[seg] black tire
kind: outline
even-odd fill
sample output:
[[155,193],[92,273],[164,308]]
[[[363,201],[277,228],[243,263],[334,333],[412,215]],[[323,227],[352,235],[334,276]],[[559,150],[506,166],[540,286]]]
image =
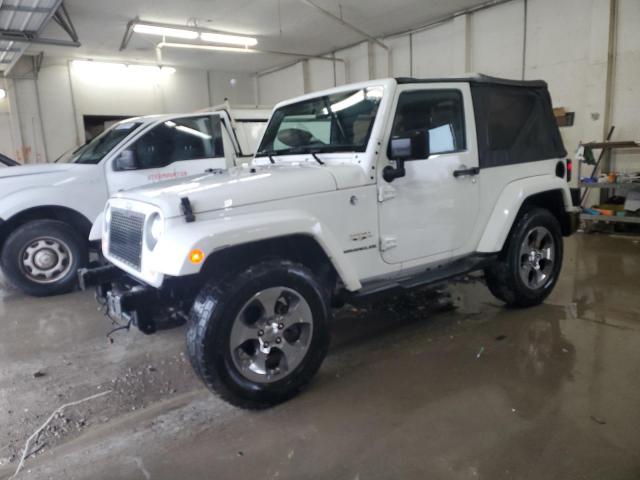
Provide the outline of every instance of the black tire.
[[[528,307],[540,304],[552,291],[558,279],[561,270],[563,254],[563,241],[560,224],[552,213],[543,208],[533,207],[520,215],[511,231],[506,244],[497,262],[485,270],[487,285],[493,295],[513,307]],[[532,288],[524,282],[520,275],[521,261],[521,247],[526,237],[535,227],[543,227],[551,234],[555,250],[554,260],[549,273],[541,285],[536,288]]]
[[[85,267],[88,263],[88,242],[72,227],[66,223],[55,220],[34,220],[19,226],[8,237],[4,244],[0,257],[3,271],[7,279],[17,288],[30,295],[37,296],[48,296],[66,293],[74,289],[77,284],[77,269]],[[47,239],[59,242],[69,253],[69,258],[58,268],[62,269],[50,280],[42,279],[37,280],[35,275],[30,276],[23,260],[27,250],[32,244],[40,239]]]
[[[210,390],[228,402],[239,407],[252,409],[268,407],[285,401],[296,395],[309,383],[320,367],[328,350],[330,339],[328,324],[330,316],[329,302],[325,290],[307,267],[285,260],[275,259],[260,262],[222,280],[206,284],[199,293],[191,310],[187,335],[187,348],[190,360],[196,372]],[[253,382],[239,370],[233,360],[230,345],[232,329],[237,316],[255,294],[274,287],[286,287],[294,290],[302,296],[309,306],[313,321],[309,345],[300,364],[281,379],[268,383]]]

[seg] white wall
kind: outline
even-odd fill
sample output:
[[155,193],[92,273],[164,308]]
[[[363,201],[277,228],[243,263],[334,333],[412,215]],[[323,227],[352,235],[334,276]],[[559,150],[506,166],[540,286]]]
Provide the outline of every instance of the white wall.
[[[84,142],[84,115],[131,116],[164,113],[197,111],[228,100],[233,105],[255,105],[255,75],[248,73],[214,72],[192,69],[177,69],[175,74],[157,79],[89,74],[76,68],[63,59],[48,59],[41,69],[36,80],[32,73],[29,59],[23,59],[22,64],[16,67],[20,78],[7,82],[8,97],[0,103],[0,151],[25,163],[34,163],[53,160],[65,152]],[[36,85],[39,91],[40,105],[37,100]],[[12,122],[20,127],[10,128]]]
[[69,82],[69,70],[66,62],[61,62],[43,67],[40,72],[38,83],[40,94],[40,103],[46,139],[48,160],[53,161],[63,153],[78,145],[82,141],[77,128],[71,86]]
[[[524,33],[524,0],[517,0],[469,15],[469,70],[495,76],[518,79],[522,77],[522,53]],[[530,4],[536,3],[531,0]]]
[[296,96],[301,95],[305,92],[305,86],[303,61],[286,68],[266,75],[258,76],[259,103],[266,105],[273,105],[284,99]]
[[[18,159],[18,145],[13,136],[13,130],[10,103],[10,95],[0,100],[0,153],[1,153],[15,159]],[[9,83],[4,79],[0,79],[0,87],[9,95]]]
[[454,74],[453,61],[453,22],[448,22],[425,30],[412,35],[413,70],[412,75],[419,78],[438,77]]
[[257,103],[255,96],[255,75],[241,72],[229,72],[209,71],[209,91],[212,105],[217,105],[223,103],[226,99],[233,105],[253,105]]

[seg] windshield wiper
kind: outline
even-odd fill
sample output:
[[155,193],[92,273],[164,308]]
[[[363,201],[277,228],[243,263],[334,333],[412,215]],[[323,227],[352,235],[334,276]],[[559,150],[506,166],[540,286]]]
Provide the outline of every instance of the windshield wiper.
[[317,152],[316,152],[310,151],[312,152],[309,152],[317,162],[318,163],[321,165],[324,165],[324,162],[317,156]]
[[317,163],[324,166],[324,162],[316,155],[322,151],[316,147],[312,148],[298,147],[293,147],[285,150],[278,151],[278,154],[289,155],[305,154],[309,154],[313,156]]
[[275,160],[273,159],[273,155],[275,155],[280,154],[276,151],[272,150],[265,150],[257,152],[256,156],[267,156],[269,159],[271,164],[275,164]]

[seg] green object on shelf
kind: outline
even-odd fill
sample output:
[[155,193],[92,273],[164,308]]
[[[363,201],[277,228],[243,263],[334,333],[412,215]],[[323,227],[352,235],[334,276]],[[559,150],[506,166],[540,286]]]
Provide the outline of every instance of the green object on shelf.
[[596,164],[596,160],[593,154],[593,152],[591,148],[585,148],[584,151],[584,162],[589,165],[594,165]]
[[626,214],[626,212],[624,211],[618,211],[617,213],[616,211],[616,216],[620,217],[624,217]]

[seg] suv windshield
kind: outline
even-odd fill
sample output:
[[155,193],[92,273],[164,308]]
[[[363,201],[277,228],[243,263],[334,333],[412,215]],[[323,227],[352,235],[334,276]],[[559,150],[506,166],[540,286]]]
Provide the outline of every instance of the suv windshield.
[[98,164],[110,151],[129,135],[138,129],[141,124],[137,122],[124,122],[116,125],[102,133],[84,145],[69,153],[63,155],[55,161],[57,163]]
[[318,97],[282,107],[275,111],[263,137],[257,156],[345,151],[354,152],[365,152],[383,93],[383,86],[376,86]]

